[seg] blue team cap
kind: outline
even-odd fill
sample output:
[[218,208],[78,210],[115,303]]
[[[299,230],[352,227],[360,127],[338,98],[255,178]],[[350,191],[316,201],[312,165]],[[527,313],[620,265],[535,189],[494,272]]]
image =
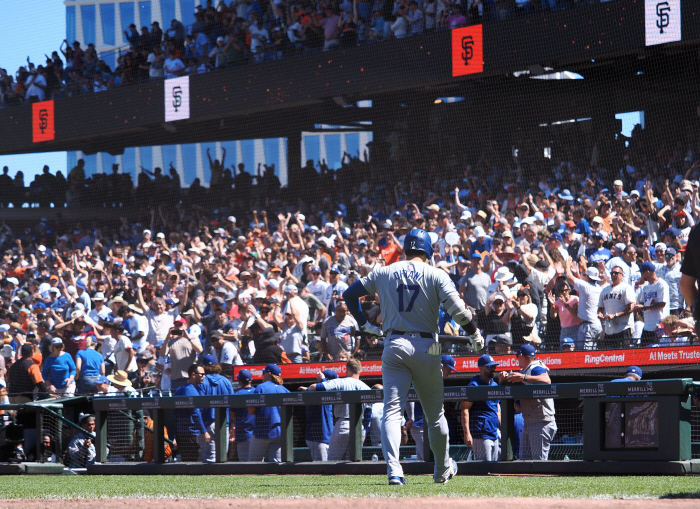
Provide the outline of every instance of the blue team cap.
[[442,355],[441,356],[441,361],[442,365],[447,366],[453,372],[458,372],[455,367],[456,363],[455,359],[452,356],[444,354]]
[[645,262],[641,264],[640,271],[643,273],[647,271],[653,272],[657,271],[655,265],[651,262]]
[[471,255],[471,259],[482,259],[482,255],[480,253],[476,252]]
[[519,349],[517,354],[520,355],[520,354],[524,355],[528,357],[534,357],[536,356],[536,352],[535,348],[531,345],[527,344],[523,344]]
[[100,384],[109,383],[109,379],[105,376],[99,376],[96,380],[95,384]]
[[555,240],[560,241],[558,242],[563,242],[563,238],[561,234],[557,232],[554,232],[550,234],[549,238]]
[[46,309],[46,305],[42,302],[36,302],[32,304],[32,307],[36,309]]
[[216,365],[217,364],[217,360],[216,359],[213,355],[209,354],[208,354],[201,357],[201,364],[204,366]]
[[568,338],[563,338],[561,341],[561,345],[574,345],[575,343],[573,338],[567,337]]
[[494,360],[492,356],[488,355],[482,355],[478,360],[478,366],[481,367],[483,366],[488,367],[498,366],[499,364]]
[[336,371],[329,369],[327,369],[322,371],[322,375],[323,374],[325,379],[330,380],[339,378],[338,377],[338,375]]
[[673,247],[669,248],[665,251],[665,256],[668,257],[672,256],[677,254],[677,251]]
[[263,370],[264,374],[266,372],[272,374],[272,375],[281,376],[281,370],[279,366],[275,364],[268,364]]
[[601,232],[597,231],[593,231],[595,232],[592,232],[592,237],[595,237],[604,238]]
[[86,289],[86,285],[83,279],[78,279],[75,286],[78,288],[84,289],[84,290]]
[[357,245],[366,245],[364,246],[368,245],[366,240],[362,239],[360,239],[359,241],[358,239]]
[[316,266],[314,266],[311,270],[311,272],[316,273],[321,273],[321,271],[320,267]]
[[647,232],[643,229],[639,229],[635,234],[636,237],[643,237],[647,236]]
[[243,381],[248,382],[252,380],[252,374],[250,370],[246,369],[241,369],[236,378],[240,381]]
[[340,210],[336,210],[335,215],[337,217],[344,216],[344,213]]
[[641,379],[642,375],[642,369],[637,366],[631,366],[627,368],[626,373],[629,374],[634,374],[640,377]]
[[668,229],[662,233],[662,236],[666,236],[667,235],[672,237],[675,238],[676,236],[675,232],[671,229],[670,228]]

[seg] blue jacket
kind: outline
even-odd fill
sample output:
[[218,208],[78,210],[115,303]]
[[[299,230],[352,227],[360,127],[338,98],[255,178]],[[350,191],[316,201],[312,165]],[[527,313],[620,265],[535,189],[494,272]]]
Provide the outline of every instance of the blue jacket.
[[[498,439],[499,420],[498,419],[498,400],[489,400],[485,401],[475,401],[469,411],[469,430],[473,438],[494,440]],[[492,378],[487,382],[482,381],[480,374],[473,377],[468,386],[499,386]]]
[[[243,407],[241,408],[235,408],[235,424],[236,428],[235,433],[235,438],[237,442],[249,442],[253,435],[256,417],[248,413],[248,407]],[[249,388],[242,388],[235,392],[236,395],[242,395],[253,394],[255,388],[251,387]]]
[[318,442],[328,444],[330,440],[331,435],[334,424],[333,415],[333,405],[321,405],[317,406],[306,406],[306,426],[305,441]]
[[[207,374],[205,378],[204,382],[201,386],[203,390],[204,395],[210,396],[227,395],[233,395],[234,391],[231,382],[225,377],[219,374]],[[205,426],[209,426],[213,421],[214,423],[215,407],[203,409],[202,415]],[[226,407],[226,422],[229,423],[229,409]]]
[[[274,406],[256,408],[254,436],[259,439],[277,438],[281,436],[281,424],[280,407]],[[289,393],[288,389],[271,381],[267,381],[257,386],[253,392],[256,394]]]
[[[202,408],[179,408],[175,410],[177,434],[190,434],[194,436],[198,436],[207,432],[202,417]],[[178,388],[174,395],[177,396],[200,396],[204,394],[201,385],[197,386],[188,383]]]

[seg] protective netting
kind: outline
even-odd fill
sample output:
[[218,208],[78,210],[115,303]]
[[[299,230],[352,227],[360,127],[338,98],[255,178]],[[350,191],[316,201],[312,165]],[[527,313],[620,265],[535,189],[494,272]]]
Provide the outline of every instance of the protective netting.
[[[562,59],[552,51],[516,73],[511,67],[477,80],[437,80],[428,67],[414,69],[421,86],[383,88],[381,81],[361,92],[316,97],[301,107],[269,111],[271,102],[243,118],[221,106],[221,117],[196,129],[186,123],[157,122],[99,145],[89,135],[71,143],[64,169],[12,165],[0,179],[0,253],[0,307],[7,365],[26,341],[51,393],[60,394],[78,373],[92,392],[103,372],[113,377],[99,385],[132,384],[137,394],[170,396],[186,378],[189,365],[209,355],[231,382],[234,365],[256,366],[250,374],[257,386],[267,363],[283,365],[287,384],[308,382],[331,362],[343,363],[353,355],[365,363],[364,376],[380,377],[383,343],[358,332],[339,299],[349,285],[380,267],[402,261],[405,234],[414,227],[434,233],[432,264],[447,273],[469,307],[492,355],[503,369],[520,370],[512,353],[530,344],[553,378],[606,380],[625,377],[629,366],[641,366],[642,380],[696,375],[700,352],[691,303],[681,289],[681,267],[693,250],[691,226],[700,221],[700,136],[693,59],[660,62],[651,53],[602,62],[594,52],[571,71],[544,63]],[[19,112],[31,109],[37,98],[57,101],[121,96],[123,117],[138,116],[136,105],[162,77],[165,54],[179,54],[193,89],[243,65],[251,74],[293,60],[297,67],[278,79],[303,80],[318,70],[308,62],[328,49],[328,62],[354,51],[383,52],[394,45],[465,26],[546,17],[553,9],[590,15],[589,1],[417,1],[235,2],[228,8],[193,14],[200,0],[95,2],[80,0],[69,6],[68,40],[82,43],[84,57],[68,47],[41,71],[21,70],[1,76],[2,107]],[[294,407],[293,445],[297,461],[349,460],[348,422],[335,416],[332,407]],[[153,421],[142,412],[119,410],[107,414],[108,462],[154,461]],[[209,415],[202,430],[192,416],[166,411],[165,461],[214,461],[216,440]],[[85,466],[91,459],[91,440],[46,411],[42,415],[37,460]],[[582,459],[583,414],[579,399],[556,399],[549,460]],[[279,461],[281,440],[262,416],[249,430],[240,422],[228,443],[228,461]],[[454,458],[465,461],[475,455],[465,443],[460,404],[445,403]],[[366,416],[362,460],[383,460],[378,425],[381,403]],[[477,355],[462,344],[443,343],[443,353],[455,356],[460,373],[477,374]],[[420,430],[406,430],[400,455],[408,460],[421,458]],[[12,396],[20,382],[36,398],[40,389],[35,373],[13,379],[5,375]],[[382,327],[381,302],[365,297],[361,306],[370,323]],[[164,42],[151,27],[142,37],[121,31],[159,21],[164,32],[176,18]],[[700,409],[691,410],[693,458],[700,458]],[[442,307],[438,332],[449,335],[465,335]],[[700,274],[689,257],[685,274]],[[538,449],[530,444],[523,455],[535,458]],[[227,86],[246,87],[238,74]],[[45,77],[48,90],[30,84]],[[91,341],[102,360],[88,352]],[[357,72],[344,69],[350,83]]]

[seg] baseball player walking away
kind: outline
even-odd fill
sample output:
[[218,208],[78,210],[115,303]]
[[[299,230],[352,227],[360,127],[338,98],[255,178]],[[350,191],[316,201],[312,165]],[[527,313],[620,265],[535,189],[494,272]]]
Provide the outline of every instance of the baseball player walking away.
[[[382,361],[382,373],[384,389],[384,413],[382,423],[382,450],[386,460],[390,486],[407,484],[399,460],[399,449],[401,438],[401,422],[409,391],[412,383],[422,405],[429,430],[430,447],[435,458],[434,479],[435,483],[447,483],[457,472],[457,464],[449,455],[449,432],[443,409],[444,391],[441,364],[441,345],[437,342],[439,310],[441,304],[452,317],[471,337],[471,349],[477,351],[483,349],[484,341],[472,320],[472,313],[465,305],[452,281],[446,273],[429,265],[433,252],[430,236],[424,230],[413,229],[404,238],[406,260],[379,268],[349,287],[344,294],[348,309],[364,332],[378,336],[386,335]],[[369,323],[360,308],[359,298],[365,295],[379,293],[384,331]]]

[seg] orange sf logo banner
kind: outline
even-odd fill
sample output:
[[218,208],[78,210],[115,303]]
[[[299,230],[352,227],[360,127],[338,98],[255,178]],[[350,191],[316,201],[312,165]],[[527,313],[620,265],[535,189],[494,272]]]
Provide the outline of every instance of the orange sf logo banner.
[[36,102],[32,104],[32,127],[33,143],[54,140],[55,136],[54,125],[54,101]]
[[483,29],[482,24],[468,27],[452,29],[452,75],[454,77],[483,72]]

